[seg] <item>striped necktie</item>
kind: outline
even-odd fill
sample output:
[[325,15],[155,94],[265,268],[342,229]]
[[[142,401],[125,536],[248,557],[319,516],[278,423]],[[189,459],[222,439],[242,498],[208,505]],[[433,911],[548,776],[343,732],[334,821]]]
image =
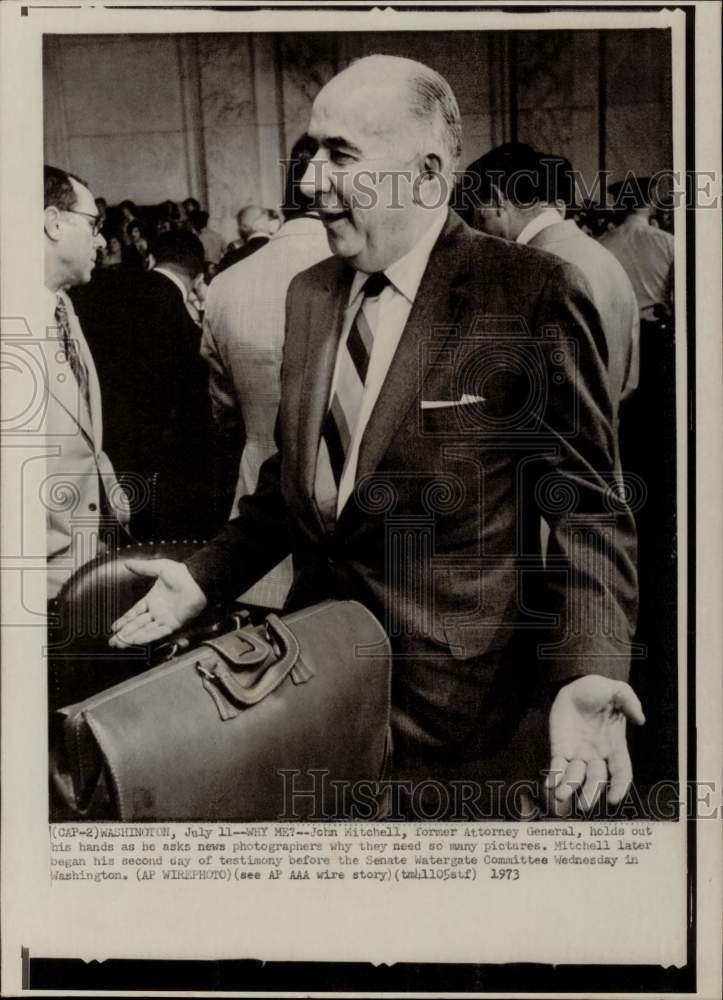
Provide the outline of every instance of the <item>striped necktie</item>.
[[90,403],[89,380],[87,370],[80,356],[75,340],[73,338],[67,308],[62,298],[58,296],[56,301],[55,318],[58,325],[59,338],[62,342],[63,350],[80,389],[81,395],[90,414]]
[[368,278],[362,288],[362,300],[355,315],[339,360],[336,387],[322,427],[317,463],[314,494],[320,511],[327,523],[335,521],[339,486],[346,462],[362,402],[374,336],[363,308],[368,299],[378,297],[390,281],[383,272],[376,272]]

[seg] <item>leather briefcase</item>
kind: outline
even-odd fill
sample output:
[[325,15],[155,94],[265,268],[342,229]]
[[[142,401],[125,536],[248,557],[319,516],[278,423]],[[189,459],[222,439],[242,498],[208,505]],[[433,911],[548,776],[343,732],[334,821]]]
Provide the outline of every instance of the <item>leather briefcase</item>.
[[[264,625],[235,630],[75,705],[56,711],[51,739],[51,783],[61,810],[53,818],[79,817],[130,820],[225,820],[229,821],[374,818],[374,784],[385,777],[390,750],[390,645],[383,628],[368,610],[354,601],[328,601],[283,618],[269,615]],[[353,817],[348,811],[360,787],[367,811]]]

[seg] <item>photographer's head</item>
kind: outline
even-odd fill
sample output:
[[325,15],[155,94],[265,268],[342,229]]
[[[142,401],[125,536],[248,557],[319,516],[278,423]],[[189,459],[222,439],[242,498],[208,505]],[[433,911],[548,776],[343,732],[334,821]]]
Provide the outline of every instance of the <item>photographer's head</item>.
[[156,267],[161,267],[171,271],[179,277],[188,289],[204,272],[204,249],[200,239],[193,233],[187,230],[179,229],[160,234],[153,243],[151,249]]
[[506,143],[490,151],[469,165],[459,181],[454,204],[468,223],[483,232],[511,240],[515,239],[535,216],[548,209],[555,209],[562,219],[576,198],[571,163],[562,157],[543,153],[524,143]]

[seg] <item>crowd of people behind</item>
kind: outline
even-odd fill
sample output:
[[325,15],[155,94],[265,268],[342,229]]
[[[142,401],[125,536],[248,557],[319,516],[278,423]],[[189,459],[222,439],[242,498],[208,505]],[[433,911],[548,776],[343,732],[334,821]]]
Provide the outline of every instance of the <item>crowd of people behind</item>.
[[198,199],[189,197],[178,203],[169,199],[157,205],[141,206],[126,198],[117,205],[109,206],[105,198],[97,197],[96,202],[101,230],[106,245],[98,253],[97,265],[102,269],[150,270],[155,260],[152,250],[155,239],[164,233],[179,230],[187,230],[198,236],[204,248],[204,275],[207,282],[238,259],[238,253],[249,240],[267,241],[280,227],[282,219],[279,210],[254,204],[245,205],[237,214],[238,238],[229,242],[219,233],[209,226],[209,212],[202,210]]
[[[201,208],[198,199],[189,196],[180,203],[169,199],[157,205],[140,206],[128,198],[110,207],[104,197],[97,197],[96,204],[106,245],[98,254],[97,266],[104,269],[124,267],[129,269],[146,270],[153,266],[152,244],[155,238],[165,232],[182,229],[195,233],[201,240],[205,253],[204,276],[208,284],[216,274],[245,256],[242,252],[249,241],[258,241],[253,248],[259,247],[278,231],[284,218],[279,210],[254,204],[245,205],[237,213],[238,238],[229,242],[209,225],[209,213]],[[629,213],[625,208],[602,206],[590,200],[569,207],[568,216],[586,233],[597,240],[617,228]],[[673,230],[672,209],[657,205],[650,213],[649,224],[672,234]]]

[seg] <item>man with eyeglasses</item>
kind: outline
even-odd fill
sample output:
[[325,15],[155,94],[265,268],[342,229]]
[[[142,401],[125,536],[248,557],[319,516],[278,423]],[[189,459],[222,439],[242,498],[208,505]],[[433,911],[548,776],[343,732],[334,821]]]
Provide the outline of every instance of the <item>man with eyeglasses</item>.
[[72,573],[122,536],[129,519],[128,499],[117,481],[110,459],[103,450],[100,388],[93,359],[67,290],[89,282],[98,250],[105,246],[96,203],[85,181],[56,167],[44,166],[44,247],[45,251],[44,340],[47,380],[45,427],[48,449],[46,476],[41,489],[41,500],[46,510],[49,625],[54,626],[54,600]]

